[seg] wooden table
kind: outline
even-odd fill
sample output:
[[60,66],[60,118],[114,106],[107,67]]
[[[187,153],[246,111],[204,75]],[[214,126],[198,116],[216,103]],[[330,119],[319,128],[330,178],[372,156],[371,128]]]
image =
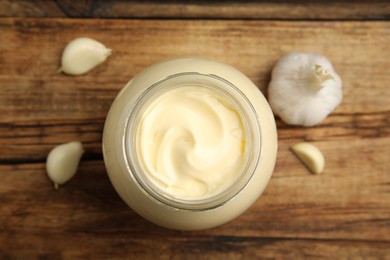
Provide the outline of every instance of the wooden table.
[[[71,5],[66,1],[22,1],[0,0],[0,259],[114,258],[215,259],[291,258],[390,259],[390,42],[389,5],[384,1],[294,1],[290,3],[275,1],[257,3],[249,1],[224,1],[211,4],[193,1],[188,6],[177,1],[164,4],[158,2],[86,1]],[[264,194],[248,211],[230,223],[211,230],[192,232],[180,232],[163,229],[141,218],[124,204],[111,186],[103,164],[101,148],[102,131],[106,114],[116,94],[127,81],[150,64],[172,56],[197,55],[219,60],[234,66],[250,77],[265,95],[272,67],[281,56],[292,51],[320,52],[330,59],[343,79],[344,97],[342,104],[319,126],[308,128],[287,126],[278,119],[279,150],[275,172]],[[61,52],[68,41],[80,36],[88,36],[101,41],[114,50],[112,56],[103,64],[84,76],[72,77],[58,73]],[[69,183],[55,191],[46,174],[45,161],[48,153],[55,145],[77,139],[84,144],[86,151],[77,174]],[[314,143],[322,150],[326,158],[326,169],[322,175],[313,176],[289,150],[290,145],[304,140]]]

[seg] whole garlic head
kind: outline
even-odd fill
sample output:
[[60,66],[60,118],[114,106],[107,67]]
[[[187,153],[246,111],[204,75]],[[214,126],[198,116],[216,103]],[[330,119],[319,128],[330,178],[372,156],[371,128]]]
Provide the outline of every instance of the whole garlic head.
[[293,52],[281,58],[273,68],[271,81],[268,88],[269,102],[273,112],[281,118],[285,122],[292,125],[312,126],[320,123],[341,103],[342,97],[342,82],[339,76],[328,59],[321,55],[313,53],[305,53]]

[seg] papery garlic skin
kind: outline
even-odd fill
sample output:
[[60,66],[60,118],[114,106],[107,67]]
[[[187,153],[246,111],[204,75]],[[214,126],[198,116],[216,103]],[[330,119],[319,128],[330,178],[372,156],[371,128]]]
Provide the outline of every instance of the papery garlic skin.
[[320,123],[341,103],[342,97],[342,82],[339,76],[328,59],[321,55],[313,53],[305,53],[293,52],[281,58],[273,68],[271,81],[268,90],[269,102],[274,113],[279,116],[282,120],[288,124],[295,125],[312,126]]
[[58,185],[64,184],[68,181],[74,176],[76,172],[81,158],[84,152],[81,142],[77,142],[73,141],[75,142],[71,142],[59,145],[53,148],[48,155],[46,163],[46,167],[47,173],[49,177],[54,184],[55,188],[58,188]]
[[77,38],[68,43],[64,50],[62,54],[61,65],[60,71],[72,75],[79,75],[84,74],[91,70],[101,63],[105,61],[110,54],[111,54],[112,50],[107,48],[101,43],[91,38],[81,37],[82,38]]

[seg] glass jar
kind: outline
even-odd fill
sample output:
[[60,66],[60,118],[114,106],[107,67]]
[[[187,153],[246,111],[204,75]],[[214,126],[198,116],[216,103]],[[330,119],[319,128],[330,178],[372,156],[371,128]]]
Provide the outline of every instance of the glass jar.
[[[247,77],[237,70],[225,64],[202,58],[189,57],[169,60],[153,65],[137,75],[122,89],[114,101],[107,116],[103,136],[103,155],[109,177],[114,187],[123,200],[135,211],[140,215],[154,223],[167,228],[179,230],[197,230],[211,228],[227,222],[238,216],[254,203],[264,190],[272,174],[276,159],[277,145],[277,135],[274,117],[266,100],[259,90]],[[139,135],[138,130],[140,119],[151,103],[159,97],[172,90],[189,86],[206,89],[217,93],[229,102],[235,111],[240,115],[245,131],[246,141],[243,166],[236,179],[220,192],[208,197],[198,199],[175,196],[161,189],[150,180],[138,156],[137,150]]]

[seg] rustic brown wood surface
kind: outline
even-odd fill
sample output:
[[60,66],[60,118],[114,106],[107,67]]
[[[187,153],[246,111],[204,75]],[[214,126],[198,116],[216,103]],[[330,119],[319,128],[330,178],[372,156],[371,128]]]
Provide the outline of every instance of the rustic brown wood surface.
[[[390,81],[390,27],[388,22],[354,21],[349,22],[208,20],[120,20],[49,18],[0,18],[0,259],[114,258],[213,259],[293,258],[390,259],[390,89],[388,85]],[[198,55],[216,59],[233,65],[250,77],[265,95],[272,67],[281,56],[291,51],[312,51],[321,53],[330,58],[344,82],[344,98],[340,107],[319,126],[310,128],[288,126],[278,119],[279,149],[275,172],[263,196],[245,213],[226,225],[210,230],[194,232],[171,231],[156,226],[138,216],[121,201],[108,180],[102,159],[101,139],[105,116],[116,94],[127,81],[147,66],[164,58],[185,55]],[[61,52],[68,41],[78,36],[88,36],[103,42],[113,50],[112,56],[103,64],[84,76],[72,77],[58,73]],[[45,173],[45,159],[52,146],[72,140],[79,140],[84,143],[86,151],[75,179],[55,191]],[[313,176],[289,150],[289,145],[303,140],[310,141],[322,150],[326,158],[326,169],[322,175]]]
[[214,1],[202,0],[188,1],[172,0],[168,1],[154,0],[145,1],[141,0],[126,1],[114,0],[85,0],[81,1],[65,0],[0,0],[0,16],[45,17],[62,17],[129,18],[174,18],[185,19],[189,18],[248,19],[306,19],[314,20],[318,19],[345,20],[381,20],[390,18],[390,6],[388,0],[310,0],[292,0],[288,1],[278,0],[255,1],[251,0],[220,0]]

